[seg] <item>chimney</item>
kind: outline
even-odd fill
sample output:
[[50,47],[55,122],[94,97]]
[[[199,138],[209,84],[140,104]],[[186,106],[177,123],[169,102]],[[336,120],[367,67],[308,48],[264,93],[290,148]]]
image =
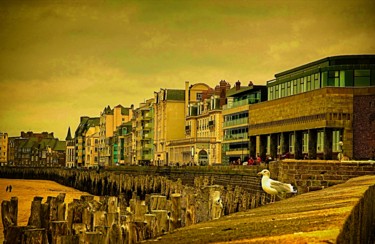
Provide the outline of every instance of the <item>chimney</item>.
[[241,86],[241,82],[238,80],[235,84],[236,91],[240,90]]

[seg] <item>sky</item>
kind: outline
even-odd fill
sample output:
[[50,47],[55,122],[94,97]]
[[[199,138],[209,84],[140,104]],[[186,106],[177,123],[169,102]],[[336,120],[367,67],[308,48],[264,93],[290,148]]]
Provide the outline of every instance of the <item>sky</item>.
[[133,103],[136,109],[141,102],[153,97],[154,92],[163,88],[184,89],[185,80],[192,84],[202,82],[214,88],[222,79],[233,85],[239,79],[245,86],[251,81],[257,85],[265,85],[267,80],[272,80],[275,74],[322,58],[338,55],[361,54],[375,54],[375,1],[371,0],[282,0],[135,0],[0,0],[0,132],[6,132],[10,136],[19,136],[21,131],[54,132],[54,136],[64,141],[70,126],[73,134],[77,127],[81,116],[99,117],[104,108],[108,105],[112,108],[119,104],[129,108]]

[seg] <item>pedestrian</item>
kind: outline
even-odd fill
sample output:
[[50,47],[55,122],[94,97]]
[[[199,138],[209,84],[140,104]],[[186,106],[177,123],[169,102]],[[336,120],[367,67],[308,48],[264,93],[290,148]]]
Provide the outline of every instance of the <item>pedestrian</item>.
[[13,191],[12,190],[12,185],[10,185],[9,188],[9,192]]
[[260,165],[262,161],[261,157],[260,157],[258,153],[257,160],[257,164]]
[[248,165],[254,165],[254,160],[251,156],[248,160]]

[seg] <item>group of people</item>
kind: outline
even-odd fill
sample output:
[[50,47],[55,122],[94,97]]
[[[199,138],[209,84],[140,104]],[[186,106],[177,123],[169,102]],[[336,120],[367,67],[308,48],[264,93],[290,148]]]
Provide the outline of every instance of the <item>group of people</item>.
[[12,192],[12,185],[10,185],[6,187],[6,192],[9,192],[7,191]]
[[242,158],[238,158],[236,161],[232,161],[231,165],[248,165],[250,166],[255,165],[259,165],[263,162],[261,157],[258,154],[258,156],[254,158],[250,156],[251,157],[249,157],[242,162],[241,159]]

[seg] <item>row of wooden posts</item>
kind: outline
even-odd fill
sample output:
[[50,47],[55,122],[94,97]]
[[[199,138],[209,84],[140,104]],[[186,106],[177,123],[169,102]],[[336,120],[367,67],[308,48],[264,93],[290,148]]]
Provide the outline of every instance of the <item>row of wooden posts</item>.
[[27,226],[17,226],[18,198],[13,196],[10,200],[3,200],[1,207],[5,244],[22,243],[108,243],[137,243],[143,240],[155,238],[166,233],[171,232],[181,227],[219,218],[223,215],[256,207],[263,204],[267,201],[264,193],[250,193],[239,187],[223,186],[210,184],[210,179],[206,177],[200,177],[195,180],[194,187],[185,186],[174,188],[174,192],[167,196],[159,193],[146,194],[143,200],[134,190],[130,200],[123,194],[116,196],[102,196],[97,200],[91,195],[84,195],[79,199],[75,199],[67,205],[65,201],[65,193],[61,193],[56,197],[49,196],[43,204],[43,198],[36,196],[32,202],[30,216]]

